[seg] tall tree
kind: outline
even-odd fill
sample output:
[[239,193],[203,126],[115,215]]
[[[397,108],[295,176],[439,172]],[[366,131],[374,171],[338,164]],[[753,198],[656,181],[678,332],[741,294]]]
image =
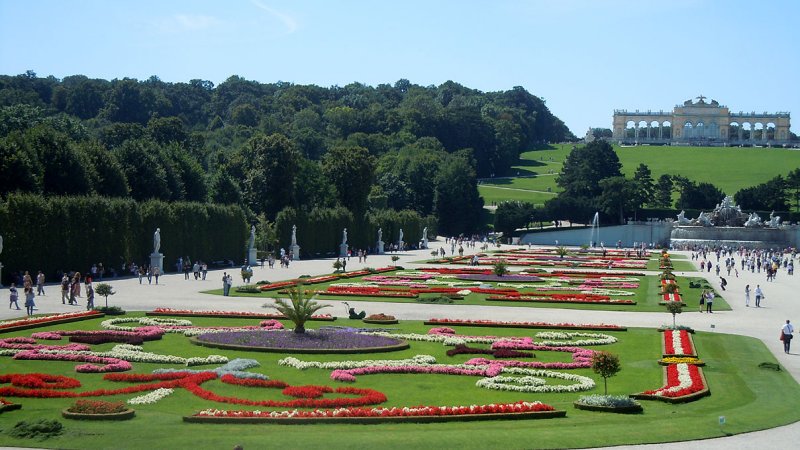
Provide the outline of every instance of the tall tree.
[[293,204],[295,191],[294,178],[299,164],[300,154],[292,143],[284,134],[274,134],[267,136],[260,133],[250,139],[247,145],[247,151],[243,154],[250,159],[246,161],[244,188],[245,198],[253,210],[258,213],[264,212],[268,218],[275,217],[278,211]]
[[673,181],[669,174],[662,174],[658,179],[654,192],[654,198],[653,205],[659,207],[664,208],[668,208],[672,206]]
[[372,184],[376,163],[375,159],[365,147],[334,147],[324,156],[322,166],[324,175],[335,186],[338,193],[338,197],[342,205],[353,212],[356,217],[360,217],[366,210],[367,200]]
[[610,144],[605,141],[594,141],[584,146],[575,147],[568,156],[563,165],[561,173],[556,180],[557,184],[564,189],[562,195],[574,197],[585,197],[590,198],[597,197],[603,191],[598,182],[605,178],[621,176],[621,165],[617,156]]
[[635,185],[636,193],[636,201],[639,205],[650,204],[654,203],[653,199],[655,191],[655,185],[653,181],[652,174],[648,166],[641,162],[634,173],[633,181]]
[[620,176],[607,178],[600,181],[600,185],[602,189],[602,193],[599,198],[599,203],[605,212],[610,215],[618,215],[619,224],[625,224],[624,216],[626,212],[632,212],[641,206],[637,182]]
[[440,167],[435,180],[436,184],[434,200],[434,210],[439,220],[439,230],[450,235],[454,235],[471,232],[477,229],[483,205],[483,200],[477,190],[477,176],[472,166],[463,157],[451,156],[444,161]]
[[764,183],[739,190],[734,196],[735,202],[741,207],[745,209],[752,209],[766,211],[784,211],[788,210],[789,205],[786,194],[786,180],[780,175]]

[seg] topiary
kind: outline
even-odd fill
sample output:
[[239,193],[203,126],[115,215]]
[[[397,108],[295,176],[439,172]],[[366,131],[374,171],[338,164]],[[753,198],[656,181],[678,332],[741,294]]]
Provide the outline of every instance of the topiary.
[[8,431],[8,434],[13,437],[23,439],[35,439],[44,440],[61,434],[63,430],[63,425],[59,422],[54,420],[40,419],[32,422],[22,421],[17,423],[13,428]]

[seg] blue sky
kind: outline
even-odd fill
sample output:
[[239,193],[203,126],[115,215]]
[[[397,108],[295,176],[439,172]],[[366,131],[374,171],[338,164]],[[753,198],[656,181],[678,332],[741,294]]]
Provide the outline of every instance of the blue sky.
[[327,86],[361,82],[372,86],[405,78],[420,85],[438,85],[449,79],[483,91],[506,90],[518,85],[545,99],[550,109],[581,137],[589,126],[610,128],[613,109],[668,109],[700,93],[730,107],[732,111],[788,111],[800,115],[800,33],[800,2],[789,0],[744,1],[660,0],[401,1],[147,0],[0,0],[0,73],[14,75],[33,69],[38,75],[62,77],[77,74],[106,79],[129,77],[143,79],[156,75],[165,81],[211,80],[217,85],[233,74],[262,82],[282,81]]

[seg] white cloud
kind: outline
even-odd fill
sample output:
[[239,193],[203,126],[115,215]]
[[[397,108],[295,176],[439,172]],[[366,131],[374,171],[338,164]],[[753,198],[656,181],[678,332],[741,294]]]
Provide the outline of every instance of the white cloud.
[[222,23],[218,19],[212,16],[197,15],[181,14],[173,16],[178,25],[185,30],[202,30],[214,27]]
[[251,0],[252,4],[258,8],[266,12],[273,17],[281,21],[286,28],[288,33],[292,33],[296,30],[298,26],[296,20],[292,17],[286,14],[279,11],[273,9],[257,0]]

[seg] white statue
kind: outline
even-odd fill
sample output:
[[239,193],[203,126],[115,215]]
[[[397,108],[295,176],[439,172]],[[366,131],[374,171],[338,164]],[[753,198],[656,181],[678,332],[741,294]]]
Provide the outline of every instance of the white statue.
[[769,227],[776,228],[780,227],[781,220],[780,216],[775,216],[774,213],[774,209],[770,214]]
[[762,222],[760,217],[757,213],[753,212],[754,213],[751,213],[747,221],[745,222],[744,226],[752,228],[753,227],[758,227],[762,225]]
[[251,227],[249,240],[248,245],[248,249],[253,249],[255,244],[255,233],[256,229],[255,225],[252,225]]
[[160,232],[160,228],[157,228],[153,236],[153,248],[154,248],[153,252],[154,254],[158,254],[160,249],[161,241]]
[[378,233],[378,242],[382,242],[382,228],[379,228]]
[[691,220],[686,218],[685,215],[685,211],[683,210],[677,215],[677,219],[678,225],[689,225],[691,222]]
[[400,228],[399,233],[399,238],[398,242],[401,243],[403,242],[404,235],[403,230],[404,229]]
[[422,234],[422,241],[427,241],[427,235],[428,227],[424,227]]
[[346,245],[347,243],[348,236],[347,235],[347,228],[345,228],[343,229],[342,238],[342,245]]
[[297,246],[296,233],[297,228],[296,225],[293,225],[292,230],[291,241],[291,245],[293,246]]
[[706,226],[712,226],[712,221],[711,223],[710,215],[705,213],[706,212],[701,212],[696,221],[699,225]]

